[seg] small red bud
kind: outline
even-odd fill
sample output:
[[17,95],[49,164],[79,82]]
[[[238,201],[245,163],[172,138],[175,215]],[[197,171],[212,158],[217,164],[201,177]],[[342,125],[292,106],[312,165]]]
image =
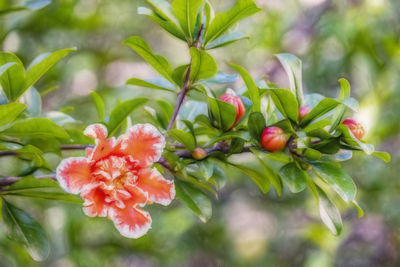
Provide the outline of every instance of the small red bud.
[[299,119],[301,120],[309,114],[312,109],[313,108],[306,106],[302,106],[304,107],[300,107],[299,110]]
[[240,96],[237,96],[235,92],[231,89],[228,89],[225,94],[224,94],[219,98],[220,100],[231,104],[235,107],[236,111],[236,116],[235,121],[231,127],[231,128],[235,126],[243,117],[246,111],[244,104]]
[[365,131],[362,125],[355,120],[350,118],[343,120],[342,124],[348,127],[354,136],[359,140],[361,140],[363,137],[365,133]]
[[203,149],[198,147],[198,148],[195,149],[192,154],[193,158],[197,160],[201,160],[205,158],[207,155],[206,151]]
[[285,147],[286,145],[287,139],[286,135],[282,129],[278,127],[267,127],[263,132],[261,136],[261,142],[263,147],[267,150],[271,152],[278,152],[282,151]]

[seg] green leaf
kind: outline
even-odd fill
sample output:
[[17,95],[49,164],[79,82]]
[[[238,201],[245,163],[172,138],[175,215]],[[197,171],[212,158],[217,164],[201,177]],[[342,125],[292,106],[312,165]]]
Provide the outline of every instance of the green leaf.
[[70,202],[78,204],[82,204],[82,200],[75,196],[67,193],[63,191],[60,187],[57,182],[49,178],[44,178],[38,179],[32,176],[28,176],[16,182],[3,191],[2,194],[7,195],[19,196],[26,197],[42,199],[63,201],[66,202]]
[[224,34],[228,29],[238,22],[260,11],[261,9],[257,7],[257,6],[253,0],[237,0],[234,6],[229,10],[225,12],[216,14],[214,18],[208,28],[205,37],[205,44],[216,39],[220,36]]
[[[332,121],[333,122],[331,126],[329,131],[332,132],[339,125],[343,118],[346,108],[345,104],[340,104],[335,110]],[[351,89],[350,86],[349,82],[347,80],[342,78],[343,79],[339,79],[339,84],[340,82],[341,87],[338,98],[338,101],[343,101],[350,98]]]
[[[342,137],[343,141],[352,146],[359,148],[363,151],[368,155],[374,154],[373,153],[375,149],[373,145],[371,144],[367,144],[357,139],[352,133],[348,127],[342,124],[337,127],[338,131],[338,132],[342,133]],[[382,155],[380,154],[378,153],[378,155]]]
[[12,126],[3,131],[2,134],[13,137],[24,138],[38,138],[43,139],[47,138],[56,137],[62,139],[67,139],[69,136],[65,130],[49,119],[45,118],[30,118],[15,122]]
[[362,218],[364,216],[364,212],[363,210],[355,200],[353,200],[352,204],[356,207],[358,214],[358,218]]
[[343,225],[341,217],[339,212],[337,208],[322,189],[316,185],[315,184],[319,198],[318,203],[320,212],[320,216],[323,222],[334,235],[340,235]]
[[169,131],[168,130],[168,135],[179,142],[180,143],[184,145],[189,151],[193,151],[196,147],[196,142],[194,137],[192,134],[179,129],[173,129]]
[[203,5],[204,0],[173,0],[172,4],[172,8],[175,15],[183,31],[188,38],[189,36],[189,40],[193,40],[194,31],[196,22],[197,15],[201,6]]
[[234,32],[229,34],[223,35],[218,38],[212,42],[207,45],[206,48],[207,50],[219,48],[230,44],[240,40],[249,39],[249,37],[243,34],[238,32]]
[[334,190],[339,194],[344,201],[349,202],[353,201],[355,199],[356,191],[356,186],[352,178],[339,167],[332,163],[320,162],[322,163],[312,163],[313,169],[318,176],[322,179]]
[[218,66],[213,57],[206,52],[202,50],[200,50],[194,47],[190,47],[190,53],[192,60],[191,68],[190,79],[193,83],[199,80],[204,79],[208,79],[216,75],[218,70]]
[[5,52],[0,52],[0,83],[3,90],[9,101],[14,102],[18,98],[17,96],[20,89],[24,86],[25,76],[25,71],[22,63],[18,57],[11,53]]
[[199,217],[201,221],[205,223],[211,218],[212,214],[212,205],[211,201],[208,196],[201,191],[193,187],[192,187],[185,183],[177,181],[175,181],[176,189],[176,196],[178,200],[182,202]]
[[371,154],[383,160],[384,162],[389,163],[391,160],[391,155],[388,153],[386,152],[376,151]]
[[95,104],[97,110],[99,121],[104,121],[105,113],[105,107],[104,102],[100,95],[94,91],[90,93],[90,94]]
[[257,112],[261,112],[261,103],[259,89],[257,85],[246,69],[241,66],[231,63],[230,62],[230,66],[234,68],[240,74],[246,85],[248,91],[248,95],[253,104],[253,111]]
[[282,184],[281,179],[278,173],[267,164],[266,159],[265,153],[263,153],[253,148],[251,148],[251,152],[256,156],[264,171],[264,174],[277,191],[278,196],[280,196],[282,191]]
[[160,15],[153,11],[147,8],[143,7],[138,7],[138,11],[137,11],[139,15],[144,15],[149,17],[150,18],[161,27],[174,36],[184,41],[186,41],[185,36],[181,29],[173,22],[167,19],[167,20],[161,17]]
[[296,97],[299,107],[303,106],[304,100],[302,81],[302,61],[295,56],[290,54],[278,54],[277,57],[283,66],[289,78],[290,86],[290,88],[292,92]]
[[124,121],[133,111],[141,106],[147,102],[149,100],[146,98],[137,98],[129,100],[128,100],[118,104],[111,112],[108,124],[108,128],[109,136],[113,136],[121,125],[122,125]]
[[214,166],[213,173],[209,180],[211,183],[215,185],[218,190],[219,190],[224,187],[226,183],[226,178],[227,180],[225,173],[219,166],[215,165]]
[[24,93],[28,89],[36,83],[48,70],[60,60],[66,56],[70,53],[77,50],[75,48],[68,48],[60,50],[53,52],[45,53],[41,55],[34,59],[34,60],[28,68],[26,72],[25,81],[24,86],[16,92],[16,99]]
[[336,107],[341,103],[336,100],[329,98],[324,98],[319,102],[317,106],[314,107],[306,117],[305,116],[301,122],[301,125],[304,126],[308,124],[312,121],[316,119],[330,111]]
[[136,86],[143,87],[160,90],[171,92],[175,92],[175,88],[170,86],[171,84],[170,85],[169,81],[167,85],[164,80],[162,83],[159,79],[144,80],[135,78],[132,78],[127,81],[127,84]]
[[269,92],[276,107],[281,113],[284,117],[296,122],[298,118],[298,103],[294,94],[290,91],[286,89],[267,89],[268,93]]
[[222,72],[219,71],[215,76],[205,81],[208,84],[218,84],[229,83],[233,83],[237,81],[238,79],[238,75],[236,74],[229,74]]
[[235,167],[240,170],[252,179],[256,185],[260,188],[261,191],[265,194],[269,191],[271,184],[269,180],[265,175],[265,174],[255,169],[244,165],[229,162],[225,162],[228,164]]
[[41,115],[42,107],[42,103],[41,96],[37,90],[33,87],[30,87],[25,93],[22,97],[22,102],[26,105],[27,109],[28,112],[31,117],[38,117]]
[[25,109],[26,107],[24,104],[20,103],[10,103],[8,104],[0,105],[0,127],[8,124],[13,122]]
[[6,226],[10,236],[13,240],[17,241],[23,244],[33,259],[37,261],[42,261],[48,257],[50,249],[49,242],[46,234],[44,230],[38,222],[28,213],[21,209],[16,207],[8,202],[3,198],[2,214]]
[[306,188],[307,184],[307,179],[308,175],[306,172],[299,168],[295,162],[290,162],[282,167],[279,171],[279,173],[282,179],[287,185],[289,189],[292,193],[297,193],[302,191]]
[[234,106],[230,104],[215,98],[209,97],[209,104],[211,116],[216,122],[217,126],[221,128],[224,132],[230,129],[233,125],[235,121],[236,115],[236,110]]
[[42,8],[46,6],[51,3],[51,0],[29,0],[22,3],[18,6],[15,6],[7,8],[0,10],[0,16],[15,12],[31,9],[29,10],[37,10]]
[[249,133],[244,131],[236,131],[234,132],[227,132],[220,135],[214,138],[213,138],[204,145],[204,147],[209,147],[218,142],[224,140],[228,140],[232,139],[237,138],[241,139],[245,141],[249,141],[250,139]]
[[139,36],[132,36],[125,41],[124,44],[129,46],[135,51],[155,69],[159,73],[165,78],[172,83],[175,83],[171,76],[172,72],[172,69],[168,61],[163,57],[161,55],[153,54],[153,52],[149,45]]
[[259,143],[262,133],[266,127],[266,122],[264,117],[262,113],[258,112],[254,112],[250,114],[248,124],[250,134],[255,141],[256,139]]
[[164,0],[146,0],[147,2],[155,8],[158,14],[165,20],[169,20],[174,22],[176,21],[177,23],[175,16],[174,16],[171,4],[168,1]]

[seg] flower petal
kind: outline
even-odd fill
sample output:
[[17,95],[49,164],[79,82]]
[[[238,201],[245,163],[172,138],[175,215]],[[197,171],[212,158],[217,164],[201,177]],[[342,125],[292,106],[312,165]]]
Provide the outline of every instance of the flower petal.
[[86,157],[92,160],[96,161],[105,157],[106,157],[116,151],[116,142],[115,138],[111,138],[107,139],[107,129],[104,125],[100,124],[92,124],[85,129],[84,134],[91,138],[95,139],[96,146],[92,149],[90,148],[86,149]]
[[80,193],[82,189],[86,184],[90,183],[91,179],[90,177],[91,172],[89,163],[86,158],[82,157],[72,157],[63,160],[57,168],[56,173],[57,180],[58,180],[61,187],[66,191],[70,193],[76,194]]
[[120,138],[121,144],[121,150],[126,154],[132,156],[133,160],[138,160],[140,165],[143,167],[151,166],[155,162],[159,160],[165,145],[165,138],[153,125],[149,124],[138,124],[128,129],[128,133]]
[[138,174],[137,187],[148,193],[148,197],[150,201],[158,203],[164,205],[169,205],[175,196],[175,188],[173,182],[165,179],[156,169],[147,168],[140,170]]
[[131,201],[140,206],[144,206],[148,201],[148,194],[145,192],[140,188],[135,185],[131,184],[129,184],[125,185],[125,187],[129,192],[131,196]]
[[126,207],[122,209],[116,207],[110,208],[109,212],[109,216],[113,221],[115,226],[123,236],[130,238],[138,238],[142,236],[147,233],[147,232],[151,227],[151,218],[149,213],[139,208],[135,205],[126,205]]
[[103,217],[107,216],[107,212],[108,204],[105,200],[107,196],[103,190],[99,187],[96,187],[81,194],[81,196],[84,200],[85,201],[83,205],[84,205],[83,210],[86,215],[90,217]]

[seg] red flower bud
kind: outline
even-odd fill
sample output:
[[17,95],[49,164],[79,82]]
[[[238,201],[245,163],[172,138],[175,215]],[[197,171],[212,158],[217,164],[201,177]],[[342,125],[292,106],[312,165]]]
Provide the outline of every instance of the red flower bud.
[[235,107],[236,111],[236,117],[234,122],[231,128],[235,126],[243,117],[246,111],[244,104],[240,96],[237,96],[235,92],[232,89],[228,89],[225,94],[224,94],[219,98],[220,100],[231,104]]
[[301,120],[309,114],[312,109],[313,108],[306,106],[302,106],[304,107],[300,107],[299,110],[299,119]]
[[363,137],[365,133],[365,131],[362,125],[355,120],[350,118],[343,120],[342,124],[348,127],[354,136],[359,140],[361,140]]
[[286,135],[282,129],[278,127],[267,127],[263,132],[261,136],[261,142],[263,147],[267,150],[271,152],[278,152],[282,151],[285,147],[286,145],[287,139]]
[[205,158],[207,155],[206,151],[203,149],[198,147],[198,148],[195,149],[192,154],[193,158],[197,160],[201,160]]

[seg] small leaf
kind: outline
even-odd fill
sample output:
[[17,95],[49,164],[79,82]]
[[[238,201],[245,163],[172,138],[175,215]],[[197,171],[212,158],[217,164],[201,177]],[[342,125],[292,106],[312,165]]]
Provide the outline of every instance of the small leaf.
[[274,103],[277,108],[285,118],[287,118],[294,122],[296,122],[298,118],[298,103],[294,94],[290,91],[286,89],[270,89],[266,90],[271,94],[272,99]]
[[163,57],[159,55],[153,53],[152,49],[150,47],[141,37],[137,36],[132,36],[125,41],[124,44],[129,46],[135,51],[155,69],[159,73],[165,78],[172,83],[174,82],[171,76],[172,72],[172,69],[168,61]]
[[193,40],[195,26],[196,22],[196,18],[200,8],[203,4],[204,0],[173,0],[172,4],[172,8],[175,15],[183,31],[188,38],[189,36],[189,40]]
[[136,98],[134,99],[128,100],[121,103],[116,106],[115,106],[110,115],[109,121],[108,124],[108,128],[109,136],[111,136],[115,134],[118,129],[123,123],[126,118],[136,109],[144,104],[149,100],[146,98]]
[[[346,109],[346,105],[340,104],[335,110],[332,121],[333,122],[331,126],[329,131],[332,132],[339,125],[343,118]],[[343,79],[339,79],[339,84],[340,82],[341,87],[338,98],[338,101],[344,101],[349,98],[350,98],[350,86],[349,82],[345,79],[341,78]]]
[[341,103],[336,100],[329,98],[325,98],[319,102],[317,106],[313,108],[307,116],[303,118],[302,122],[301,120],[301,125],[304,126],[308,124],[312,121],[316,119],[330,111],[336,107]]
[[240,74],[246,85],[248,91],[248,95],[253,104],[253,111],[257,112],[261,112],[261,106],[259,89],[257,85],[253,79],[247,71],[247,70],[240,66],[232,63],[231,62],[230,66],[237,70],[239,74]]
[[182,202],[198,216],[203,223],[207,222],[211,218],[212,214],[212,205],[211,201],[208,196],[199,190],[183,182],[175,181],[176,189],[176,196],[178,200]]
[[250,134],[253,138],[253,139],[258,141],[259,143],[262,133],[266,127],[266,124],[264,116],[259,112],[254,112],[250,114],[248,124]]
[[138,7],[138,11],[137,11],[139,15],[143,15],[147,16],[153,20],[156,23],[168,32],[174,36],[184,41],[186,41],[185,36],[181,29],[173,22],[170,20],[166,20],[160,16],[160,15],[153,11],[147,8],[143,7]]
[[297,193],[302,191],[306,188],[307,184],[307,179],[308,175],[306,172],[299,168],[295,162],[290,162],[282,167],[279,171],[279,173],[283,181],[285,182],[292,193]]
[[376,151],[371,154],[383,160],[384,162],[389,163],[391,160],[391,155],[389,153],[380,151]]
[[49,119],[45,118],[30,118],[15,122],[12,126],[3,131],[2,134],[13,137],[24,138],[38,138],[43,139],[51,137],[56,137],[62,139],[66,139],[69,137],[66,131],[55,123]]
[[160,90],[171,92],[175,92],[175,90],[174,86],[167,81],[166,80],[156,79],[145,80],[134,78],[132,78],[127,81],[127,84],[136,86],[143,87]]
[[313,169],[318,176],[322,179],[334,190],[339,194],[344,201],[349,202],[353,201],[355,199],[356,191],[356,186],[353,181],[351,177],[340,168],[335,165],[336,164],[330,163],[326,163],[320,162],[322,163],[312,163]]
[[192,134],[179,129],[171,129],[173,130],[168,131],[168,135],[176,140],[180,143],[184,145],[188,150],[192,151],[196,148],[196,144],[194,136]]
[[238,32],[234,32],[234,33],[227,34],[220,37],[215,40],[207,45],[206,48],[207,50],[219,48],[230,44],[240,40],[249,39],[249,37],[243,34]]
[[215,98],[209,97],[209,102],[210,112],[212,116],[212,117],[216,122],[218,127],[219,127],[224,131],[226,131],[231,128],[235,121],[236,115],[236,110],[234,106],[230,104]]
[[49,242],[46,234],[44,230],[38,222],[28,213],[21,209],[14,206],[8,202],[3,198],[3,202],[2,211],[4,221],[10,236],[12,239],[22,243],[34,260],[38,261],[42,261],[48,257],[50,249]]
[[234,6],[229,10],[225,12],[216,14],[214,19],[211,22],[207,30],[205,37],[205,44],[216,39],[220,36],[224,34],[228,29],[238,22],[260,11],[261,9],[257,7],[257,6],[253,0],[237,0]]
[[20,103],[10,103],[8,104],[0,105],[0,127],[8,124],[13,122],[25,109],[26,107],[24,104]]
[[104,121],[105,113],[105,107],[104,102],[100,95],[94,91],[90,94],[95,104],[98,115],[98,116],[100,122]]
[[190,47],[190,53],[192,60],[191,68],[190,79],[193,83],[199,80],[204,79],[208,79],[216,75],[218,70],[218,66],[213,57],[206,52],[202,50],[200,50],[194,47]]
[[299,107],[303,106],[304,99],[302,81],[302,61],[295,56],[290,54],[278,54],[277,57],[283,66],[289,78],[290,86],[290,88],[292,92],[296,97]]
[[343,225],[341,217],[339,212],[337,208],[322,189],[316,185],[317,190],[319,197],[319,201],[320,216],[323,222],[334,235],[340,235]]
[[267,164],[266,159],[265,153],[263,153],[251,147],[251,151],[257,158],[264,170],[264,174],[274,187],[276,189],[278,196],[280,196],[282,191],[282,185],[281,178],[278,173]]
[[[364,151],[367,155],[372,155],[375,149],[373,145],[371,144],[367,144],[357,139],[352,133],[348,127],[342,124],[343,125],[339,125],[337,128],[340,133],[342,133],[342,139],[348,144],[355,147],[359,148]],[[379,154],[377,155],[383,155],[381,154],[377,153]]]
[[10,102],[14,102],[18,97],[17,97],[20,90],[24,85],[25,77],[25,71],[22,63],[18,57],[11,53],[5,52],[0,52],[0,83],[3,90],[7,98]]

